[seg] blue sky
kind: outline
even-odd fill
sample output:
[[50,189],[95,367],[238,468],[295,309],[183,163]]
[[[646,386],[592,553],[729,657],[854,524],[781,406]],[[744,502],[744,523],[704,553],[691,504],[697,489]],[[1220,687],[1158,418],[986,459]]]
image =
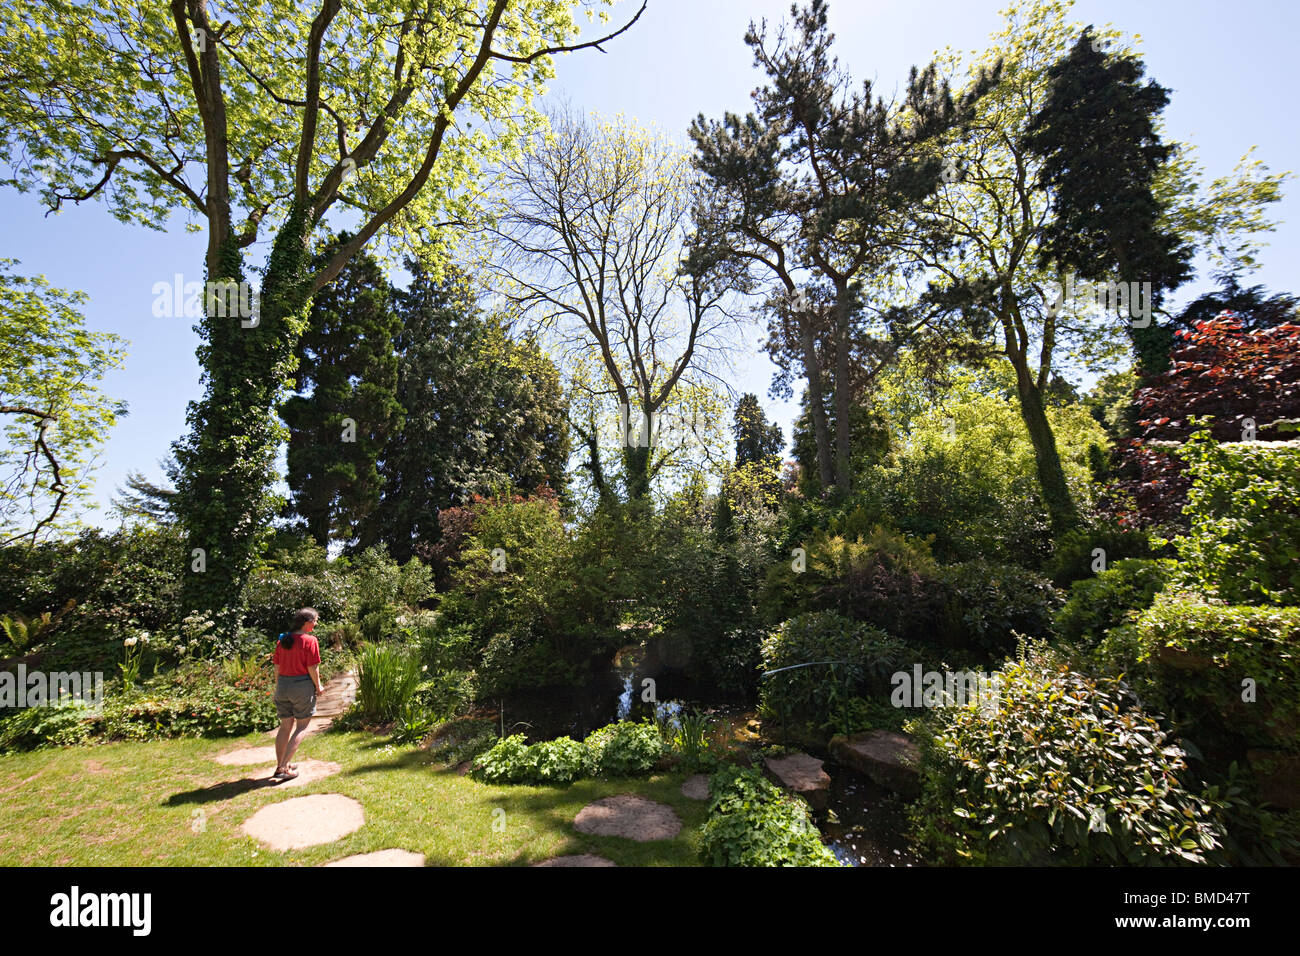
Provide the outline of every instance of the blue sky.
[[[129,404],[130,414],[117,425],[104,448],[95,494],[103,507],[132,469],[159,480],[158,462],[185,427],[185,404],[200,393],[191,320],[153,317],[153,284],[181,273],[191,280],[200,278],[205,239],[179,229],[161,233],[119,223],[93,202],[46,218],[33,193],[0,192],[0,256],[21,259],[20,274],[44,274],[53,285],[88,292],[87,322],[92,329],[116,331],[130,342],[125,368],[104,380],[104,390]],[[1295,67],[1294,37],[1300,34],[1300,4],[1251,0],[1232,4],[1162,0],[1078,0],[1071,18],[1141,35],[1148,74],[1173,91],[1165,116],[1167,137],[1195,143],[1208,176],[1227,174],[1250,146],[1274,172],[1296,168],[1300,152],[1300,129],[1292,102]],[[780,20],[789,10],[788,0],[653,0],[634,29],[608,46],[609,53],[586,51],[560,59],[552,91],[579,109],[656,124],[685,142],[687,125],[699,113],[718,118],[725,110],[744,113],[758,77],[742,39],[749,19]],[[943,46],[979,52],[1001,25],[998,0],[830,0],[830,19],[840,60],[856,78],[872,78],[884,93],[903,81],[911,64],[924,64]],[[1249,279],[1277,291],[1300,291],[1292,266],[1300,259],[1300,185],[1290,181],[1287,198],[1270,211],[1282,223],[1263,252],[1261,270]],[[757,352],[739,360],[735,389],[755,392],[788,434],[792,408],[766,398],[772,367]],[[634,12],[637,0],[623,0],[613,9],[615,23]],[[1203,280],[1183,288],[1174,301],[1185,301],[1207,287]]]

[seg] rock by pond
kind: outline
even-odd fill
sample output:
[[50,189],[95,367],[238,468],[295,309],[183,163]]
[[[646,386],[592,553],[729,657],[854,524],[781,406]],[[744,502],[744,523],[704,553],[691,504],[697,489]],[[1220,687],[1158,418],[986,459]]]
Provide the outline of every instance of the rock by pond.
[[918,762],[920,758],[916,747],[908,734],[885,730],[873,730],[851,735],[837,735],[830,740],[829,747],[832,756],[836,761],[861,773],[878,784],[909,799],[919,794]]

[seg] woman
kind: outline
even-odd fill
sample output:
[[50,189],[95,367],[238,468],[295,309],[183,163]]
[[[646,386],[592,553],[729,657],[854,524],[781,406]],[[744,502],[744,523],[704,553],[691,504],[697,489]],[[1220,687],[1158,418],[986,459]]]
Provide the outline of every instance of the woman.
[[277,714],[281,721],[276,738],[277,768],[271,779],[281,782],[296,777],[296,765],[289,764],[315,712],[317,694],[324,692],[319,675],[320,652],[317,639],[311,634],[320,615],[314,608],[302,608],[295,613],[289,633],[281,635],[273,655],[277,676],[275,699]]

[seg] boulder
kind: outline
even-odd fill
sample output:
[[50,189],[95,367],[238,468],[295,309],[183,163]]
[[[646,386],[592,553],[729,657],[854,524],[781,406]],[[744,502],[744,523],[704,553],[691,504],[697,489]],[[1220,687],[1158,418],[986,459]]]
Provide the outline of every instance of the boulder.
[[908,734],[884,730],[874,730],[851,735],[838,735],[832,738],[829,744],[830,753],[836,761],[861,773],[880,785],[909,798],[919,795],[919,752]]
[[825,809],[828,801],[831,778],[823,769],[823,761],[804,753],[796,753],[783,756],[766,758],[764,762],[767,772],[783,787],[805,798],[812,808],[819,811]]

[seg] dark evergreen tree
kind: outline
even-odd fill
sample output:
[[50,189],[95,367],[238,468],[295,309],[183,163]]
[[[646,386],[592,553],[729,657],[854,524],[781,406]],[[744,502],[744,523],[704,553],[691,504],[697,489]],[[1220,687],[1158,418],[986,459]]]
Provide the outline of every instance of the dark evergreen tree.
[[567,408],[556,367],[533,338],[512,339],[501,317],[481,311],[465,276],[453,270],[440,281],[408,262],[413,278],[407,290],[395,292],[394,303],[402,325],[396,340],[399,359],[397,398],[406,415],[402,435],[384,451],[380,464],[384,485],[380,503],[362,529],[362,544],[383,543],[401,561],[439,540],[439,511],[466,503],[474,495],[508,484],[520,493],[547,487],[563,492],[569,451]]
[[[1142,61],[1132,56],[1105,53],[1087,28],[1066,57],[1051,66],[1049,96],[1028,127],[1024,145],[1043,159],[1039,182],[1052,190],[1052,219],[1044,228],[1040,254],[1043,261],[1090,281],[1152,282],[1152,306],[1159,306],[1162,296],[1190,278],[1192,249],[1171,230],[1160,228],[1162,207],[1153,190],[1155,178],[1174,150],[1162,141],[1157,128],[1158,116],[1169,100],[1168,91],[1153,80],[1142,82],[1145,71]],[[1147,324],[1129,322],[1128,326],[1140,368],[1155,372],[1166,368],[1172,336],[1168,328],[1152,320]]]
[[760,461],[780,455],[784,447],[784,438],[780,426],[768,421],[756,395],[752,393],[745,393],[740,399],[735,410],[733,429],[736,444],[735,459],[737,466]]
[[[402,428],[402,409],[396,397],[398,359],[392,341],[401,324],[392,306],[390,284],[376,260],[364,253],[349,261],[334,281],[319,292],[313,300],[308,327],[298,343],[297,393],[286,400],[279,411],[289,430],[287,460],[290,495],[287,511],[303,521],[310,536],[324,547],[332,538],[353,542],[364,519],[378,504],[382,482],[376,465],[384,447]],[[349,237],[345,233],[318,254],[316,266],[324,264]]]

